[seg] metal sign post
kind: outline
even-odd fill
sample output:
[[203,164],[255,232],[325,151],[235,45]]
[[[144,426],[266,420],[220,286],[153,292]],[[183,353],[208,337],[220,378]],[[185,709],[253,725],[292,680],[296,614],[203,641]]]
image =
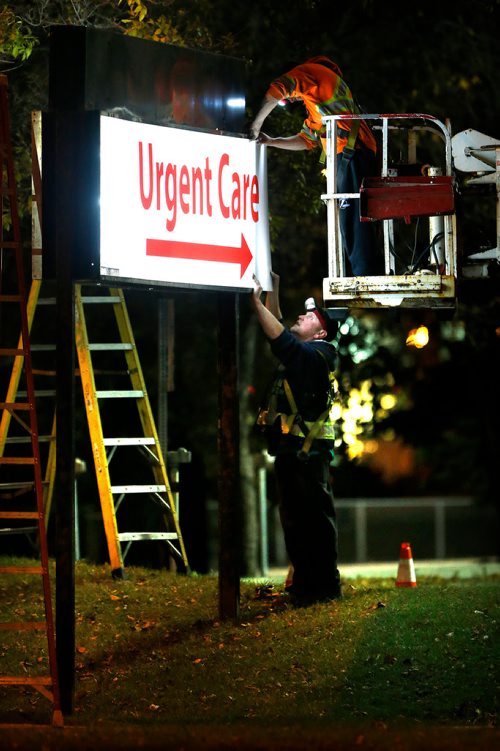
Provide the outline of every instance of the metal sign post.
[[219,382],[219,427],[218,431],[219,475],[218,487],[219,503],[219,613],[221,618],[239,620],[239,609],[241,517],[239,451],[238,344],[239,316],[239,295],[229,293],[218,293],[218,360]]

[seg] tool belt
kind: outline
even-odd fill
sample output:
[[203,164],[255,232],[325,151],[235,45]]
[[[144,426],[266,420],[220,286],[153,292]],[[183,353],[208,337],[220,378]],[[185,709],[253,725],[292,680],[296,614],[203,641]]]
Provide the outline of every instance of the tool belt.
[[[292,435],[306,438],[314,430],[314,438],[333,440],[335,436],[334,427],[333,423],[324,419],[322,414],[315,422],[301,420],[299,415],[287,415],[266,409],[261,409],[257,417],[256,425],[264,430],[268,427],[273,428],[279,421],[279,428],[282,435]],[[306,429],[304,433],[304,425]]]

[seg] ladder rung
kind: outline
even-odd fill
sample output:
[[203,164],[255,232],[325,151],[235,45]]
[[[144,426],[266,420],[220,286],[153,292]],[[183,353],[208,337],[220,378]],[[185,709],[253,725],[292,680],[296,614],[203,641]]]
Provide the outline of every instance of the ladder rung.
[[42,298],[40,297],[37,302],[37,305],[55,305],[57,301],[56,297],[52,297]]
[[20,403],[12,402],[0,402],[0,409],[4,409],[12,411],[16,411],[16,410],[20,411],[22,410],[26,411],[31,409],[31,405],[29,403],[25,403],[19,402]]
[[111,489],[113,494],[129,494],[152,493],[160,493],[166,491],[166,485],[123,485],[121,486],[112,486]]
[[38,631],[45,630],[47,626],[45,622],[29,621],[31,622],[6,622],[0,623],[0,631],[18,630],[21,631]]
[[24,685],[39,686],[37,685],[51,686],[53,682],[52,678],[43,676],[29,677],[5,676],[0,676],[0,685]]
[[134,346],[130,343],[125,342],[123,343],[97,343],[89,344],[89,350],[94,351],[129,351],[134,349]]
[[9,566],[5,567],[0,567],[0,574],[43,574],[44,570],[42,566]]
[[55,351],[56,349],[56,345],[54,344],[31,344],[31,350],[32,352],[51,351]]
[[35,464],[35,460],[34,457],[8,457],[2,456],[0,459],[0,465],[4,464],[7,465],[18,465]]
[[97,398],[105,399],[108,398],[139,398],[144,397],[144,391],[140,390],[103,390],[101,391],[96,391]]
[[[21,243],[14,241],[0,241],[0,248],[7,249],[14,249],[21,248]],[[2,189],[1,192],[2,195],[13,195],[13,189]]]
[[24,356],[25,353],[23,349],[15,348],[1,348],[0,351],[0,356]]
[[0,490],[9,490],[24,489],[33,488],[34,484],[34,481],[29,481],[27,482],[14,482],[0,483]]
[[0,528],[0,535],[28,534],[34,534],[39,532],[38,527],[21,527],[15,528],[14,526],[10,528]]
[[[54,389],[50,389],[48,390],[36,390],[35,393],[35,398],[44,397],[55,397],[56,395],[56,390]],[[27,392],[25,391],[18,391],[18,396],[23,397],[27,397]]]
[[117,437],[115,438],[105,438],[103,442],[105,446],[120,446],[131,445],[129,446],[138,445],[154,445],[156,440],[152,437],[133,437],[127,438]]
[[177,533],[173,532],[127,532],[118,534],[119,540],[123,542],[131,541],[152,540],[169,540],[178,539]]
[[[6,444],[24,444],[31,443],[31,436],[18,436],[16,437],[7,437],[5,441]],[[43,436],[38,436],[38,442],[49,442],[55,440],[55,436],[49,435]]]
[[33,512],[10,511],[0,511],[0,519],[38,519],[38,512],[32,511]]
[[115,304],[123,302],[119,296],[83,296],[80,298],[82,303],[89,304],[98,304],[102,303],[107,304],[111,303]]
[[0,294],[0,302],[21,302],[22,298],[21,295],[17,294]]

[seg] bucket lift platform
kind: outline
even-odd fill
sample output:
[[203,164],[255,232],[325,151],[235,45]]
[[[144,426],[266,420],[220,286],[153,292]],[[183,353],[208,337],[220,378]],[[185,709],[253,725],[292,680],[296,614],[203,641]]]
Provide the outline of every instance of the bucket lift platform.
[[[433,116],[422,114],[339,115],[325,118],[327,148],[326,175],[327,191],[322,197],[327,207],[329,277],[323,280],[323,296],[325,305],[333,307],[364,308],[418,307],[433,308],[451,308],[455,306],[457,272],[456,229],[451,141],[447,127]],[[363,179],[359,193],[338,193],[337,188],[337,166],[336,149],[338,120],[368,120],[374,132],[380,134],[381,174]],[[384,274],[380,276],[349,276],[348,263],[340,230],[339,214],[343,200],[359,200],[360,221],[376,222],[384,257]],[[433,164],[420,164],[417,158],[417,146],[422,147],[427,147],[426,156]]]

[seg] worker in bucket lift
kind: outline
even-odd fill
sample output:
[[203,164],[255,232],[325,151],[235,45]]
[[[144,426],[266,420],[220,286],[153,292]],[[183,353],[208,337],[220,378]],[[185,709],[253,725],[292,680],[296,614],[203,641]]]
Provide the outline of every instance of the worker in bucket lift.
[[[355,113],[359,111],[337,65],[327,57],[316,56],[297,66],[275,79],[270,85],[258,112],[250,126],[250,138],[271,147],[296,151],[316,148],[320,145],[325,150],[325,126],[322,121],[323,116]],[[337,193],[359,193],[362,177],[377,175],[376,156],[376,141],[365,120],[344,121],[340,120],[338,124],[337,151]],[[359,218],[359,199],[343,199],[340,203],[340,223],[343,241],[353,276],[362,276],[384,274],[382,253],[377,248],[375,229],[371,222],[361,222]],[[284,137],[270,137],[261,130],[264,121],[279,103],[285,101],[301,101],[308,113],[300,133]]]
[[275,457],[274,468],[280,516],[286,548],[293,570],[293,580],[287,591],[293,605],[299,607],[341,598],[340,576],[337,565],[338,534],[333,494],[329,478],[329,468],[334,437],[330,411],[332,393],[331,374],[336,366],[336,350],[331,341],[336,335],[338,324],[326,311],[316,306],[312,297],[307,302],[307,309],[288,330],[283,324],[279,300],[279,277],[273,273],[273,290],[267,293],[264,303],[261,284],[255,275],[251,303],[262,329],[279,364],[269,392],[266,405],[259,410],[256,426],[266,439],[268,452]]

